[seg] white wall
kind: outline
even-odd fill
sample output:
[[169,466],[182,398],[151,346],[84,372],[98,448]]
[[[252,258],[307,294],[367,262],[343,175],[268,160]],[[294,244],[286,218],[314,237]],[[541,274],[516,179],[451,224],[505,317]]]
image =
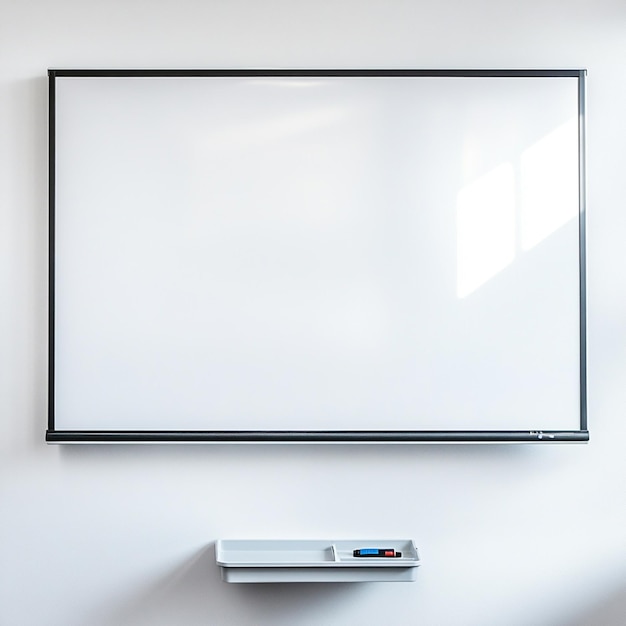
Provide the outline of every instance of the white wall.
[[[626,454],[621,453],[626,431],[626,245],[626,150],[626,4],[621,0],[432,1],[232,0],[37,0],[17,2],[0,0],[0,622],[4,626],[89,626],[237,624],[364,624],[604,626],[622,624],[626,608]],[[47,67],[262,67],[586,67],[589,71],[589,380],[591,444],[584,446],[118,446],[55,447],[45,445],[47,318]],[[340,537],[415,537],[425,559],[415,584],[240,586],[220,582],[211,542],[220,537]]]

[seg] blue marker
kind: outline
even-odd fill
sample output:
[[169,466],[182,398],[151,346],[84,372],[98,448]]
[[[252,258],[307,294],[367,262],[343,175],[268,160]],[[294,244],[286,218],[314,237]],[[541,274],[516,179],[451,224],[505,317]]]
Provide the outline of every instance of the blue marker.
[[398,552],[393,549],[365,548],[363,549],[356,549],[352,552],[354,557],[386,557],[397,558],[402,556],[401,552]]

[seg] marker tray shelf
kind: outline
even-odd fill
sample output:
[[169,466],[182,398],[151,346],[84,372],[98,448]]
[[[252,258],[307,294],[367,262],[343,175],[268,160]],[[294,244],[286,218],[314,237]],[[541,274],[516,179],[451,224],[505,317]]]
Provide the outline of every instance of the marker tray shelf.
[[[216,541],[216,561],[221,570],[222,579],[227,582],[252,583],[321,582],[372,582],[376,581],[403,582],[415,580],[417,568],[420,564],[418,550],[411,539],[397,540],[380,539],[356,540],[236,540],[226,539]],[[354,557],[354,550],[386,549],[401,553],[400,557]]]

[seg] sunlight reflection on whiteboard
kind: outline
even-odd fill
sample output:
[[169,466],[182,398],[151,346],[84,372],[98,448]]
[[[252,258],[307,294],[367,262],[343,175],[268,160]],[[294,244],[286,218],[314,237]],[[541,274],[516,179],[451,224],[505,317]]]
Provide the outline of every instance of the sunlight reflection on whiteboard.
[[515,256],[515,180],[513,166],[509,163],[503,163],[461,190],[457,197],[457,297],[462,298],[470,294],[511,263]]
[[521,245],[523,250],[529,250],[578,214],[578,132],[577,119],[573,118],[557,128],[522,153],[520,161],[521,171]]
[[506,161],[460,190],[457,196],[457,297],[463,298],[472,293],[512,262],[516,255],[516,237],[520,241],[521,251],[528,251],[575,217],[579,212],[578,167],[578,121],[574,116],[522,152],[519,157],[518,180],[512,163]]

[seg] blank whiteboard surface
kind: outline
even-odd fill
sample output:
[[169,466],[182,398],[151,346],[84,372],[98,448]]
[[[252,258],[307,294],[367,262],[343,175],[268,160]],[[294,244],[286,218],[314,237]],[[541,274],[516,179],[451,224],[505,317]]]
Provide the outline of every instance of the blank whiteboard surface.
[[580,75],[424,75],[304,73],[300,76],[265,73],[111,73],[53,71],[53,316],[51,431],[114,431],[581,431],[582,384],[581,177]]

